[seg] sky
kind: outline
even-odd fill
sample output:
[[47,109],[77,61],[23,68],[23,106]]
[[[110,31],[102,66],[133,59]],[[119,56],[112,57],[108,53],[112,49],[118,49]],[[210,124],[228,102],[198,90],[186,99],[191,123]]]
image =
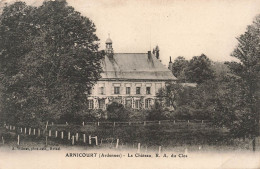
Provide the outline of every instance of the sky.
[[[160,49],[160,58],[163,64],[167,65],[169,61],[169,56],[172,56],[172,60],[179,56],[183,56],[187,59],[191,59],[194,56],[198,56],[203,53],[209,57],[212,61],[230,61],[236,59],[230,56],[237,44],[236,38],[245,32],[247,25],[252,24],[254,17],[260,13],[260,0],[67,0],[68,5],[72,6],[84,16],[86,16],[93,21],[97,29],[96,33],[100,40],[100,45],[101,49],[105,49],[105,42],[109,33],[113,43],[114,53],[145,53],[158,45]],[[41,4],[43,0],[24,0],[27,4],[37,6]],[[0,0],[0,2],[9,2],[14,0]]]

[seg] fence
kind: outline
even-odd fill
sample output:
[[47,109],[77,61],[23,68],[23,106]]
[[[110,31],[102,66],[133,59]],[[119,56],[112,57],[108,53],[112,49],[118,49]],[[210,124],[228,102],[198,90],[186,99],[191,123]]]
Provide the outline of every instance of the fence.
[[[17,133],[17,142],[19,143],[22,136],[26,136],[26,135],[39,138],[40,137],[45,137],[45,141],[47,145],[48,140],[53,138],[57,140],[58,139],[61,141],[68,140],[65,142],[70,142],[71,145],[80,144],[87,144],[87,142],[90,146],[93,142],[97,145],[103,141],[109,138],[113,138],[115,140],[120,138],[118,137],[122,136],[124,141],[124,136],[123,136],[114,132],[115,127],[119,127],[121,129],[122,126],[130,127],[146,126],[148,127],[152,125],[164,126],[165,125],[172,125],[176,128],[188,127],[192,131],[192,126],[197,125],[203,127],[206,125],[213,124],[209,121],[201,120],[162,120],[158,121],[141,121],[119,122],[82,122],[81,127],[82,128],[89,126],[101,127],[99,131],[92,132],[88,131],[88,133],[84,131],[77,131],[80,127],[76,126],[76,131],[70,131],[70,129],[66,129],[66,126],[72,126],[67,123],[65,124],[54,124],[52,121],[48,126],[48,121],[45,129],[40,128],[13,126],[15,125],[8,125],[4,124],[4,127],[8,130]],[[107,127],[112,127],[113,131],[110,130],[110,135],[106,134],[101,130]],[[101,136],[98,141],[98,135]],[[2,142],[4,143],[4,138],[2,138]],[[193,129],[196,130],[196,128]]]
[[[89,131],[82,131],[78,130],[72,131],[64,128],[64,126],[69,126],[63,124],[59,129],[55,129],[55,124],[53,124],[44,129],[39,128],[27,127],[23,127],[12,125],[4,125],[7,132],[12,134],[12,140],[15,140],[18,146],[27,138],[32,138],[36,140],[40,140],[44,141],[47,146],[52,141],[59,143],[72,145],[91,146],[91,145],[98,146],[103,146],[109,145],[109,146],[117,149],[121,147],[131,147],[140,151],[140,149],[147,151],[147,147],[152,147],[156,149],[161,153],[162,147],[166,147],[168,146],[162,141],[166,140],[177,143],[179,139],[187,141],[183,144],[181,143],[179,146],[185,145],[186,143],[199,147],[205,143],[200,141],[197,145],[196,140],[201,138],[201,132],[196,132],[186,133],[181,130],[177,131],[173,136],[177,138],[168,137],[173,133],[167,133],[168,131],[163,130],[162,133],[158,132],[157,133],[164,134],[163,138],[159,138],[162,136],[158,136],[155,131],[161,130],[157,128],[158,126],[166,128],[170,131],[174,130],[173,128],[169,128],[169,126],[162,126],[167,124],[173,126],[181,126],[182,128],[183,123],[190,131],[192,125],[203,125],[204,130],[203,128],[202,134],[211,133],[211,135],[206,135],[205,138],[207,140],[215,140],[215,130],[209,130],[204,125],[211,124],[211,122],[199,121],[179,121],[174,121],[157,121],[133,122],[129,125],[128,123],[124,122],[99,122],[99,126],[96,121],[96,123],[85,123],[84,126],[78,126],[84,129],[88,125],[90,125],[97,129],[97,132],[93,133]],[[104,132],[104,129],[111,133],[116,129],[121,131],[126,135],[117,135],[117,132],[113,133],[112,137],[107,136]],[[8,138],[1,134],[2,145],[8,143]],[[196,135],[195,141],[190,142],[190,134]],[[151,142],[154,144],[149,144],[149,140],[158,138],[157,142]],[[110,130],[106,128],[106,124],[112,126]],[[137,138],[130,141],[125,140],[132,137]],[[149,128],[149,124],[157,127],[153,128]],[[121,127],[120,125],[125,125],[126,129]],[[226,141],[221,138],[218,138],[219,140]],[[140,130],[136,133],[136,129]],[[133,133],[137,135],[133,136]],[[213,136],[212,138],[209,136]]]
[[[88,135],[85,133],[81,134],[77,133],[73,133],[69,131],[60,131],[48,129],[35,128],[27,127],[18,127],[11,125],[6,125],[5,123],[4,128],[11,133],[11,137],[15,137],[16,140],[17,138],[17,145],[20,145],[21,141],[22,138],[29,137],[37,139],[41,138],[45,138],[45,144],[48,145],[48,143],[49,139],[64,143],[69,143],[72,145],[78,144],[83,145],[98,145],[98,137],[96,136]],[[2,142],[2,144],[5,144],[5,139],[3,135],[1,136]]]
[[[160,125],[172,123],[170,124],[178,124],[180,125],[193,123],[191,124],[202,124],[213,125],[212,121],[206,120],[158,120],[156,121],[131,121],[125,122],[127,121],[122,122],[114,121],[116,122],[105,121],[89,122],[85,122],[83,121],[80,125],[84,126],[87,125],[96,125],[94,126],[109,125],[114,126],[121,125],[119,126],[126,125],[143,125],[156,124]],[[67,122],[64,124],[56,124],[52,123],[52,125],[61,126],[65,126],[70,124]]]

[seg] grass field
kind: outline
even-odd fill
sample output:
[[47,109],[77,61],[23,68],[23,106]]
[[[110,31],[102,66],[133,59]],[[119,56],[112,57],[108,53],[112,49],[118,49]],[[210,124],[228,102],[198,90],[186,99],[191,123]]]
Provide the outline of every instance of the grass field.
[[[40,138],[38,135],[37,128],[34,136],[31,128],[31,134],[29,137],[28,132],[29,128],[27,128],[27,133],[25,134],[20,132],[18,128],[14,131],[10,131],[2,127],[0,129],[0,136],[4,136],[5,143],[11,146],[17,145],[17,134],[20,133],[20,145],[33,146],[46,144],[46,135],[47,139],[48,145],[59,146],[57,145],[70,146],[72,139],[68,140],[68,132],[70,132],[70,136],[75,136],[78,132],[78,141],[76,141],[74,146],[84,146],[91,147],[88,143],[88,137],[89,135],[98,137],[98,147],[94,148],[114,148],[116,144],[116,140],[119,139],[119,148],[130,149],[137,148],[138,143],[140,143],[140,148],[143,149],[157,150],[159,145],[165,149],[172,149],[182,151],[187,148],[191,151],[195,151],[222,150],[250,150],[252,146],[250,139],[243,140],[237,139],[233,139],[230,135],[228,130],[224,128],[215,128],[212,124],[190,123],[181,122],[177,123],[166,123],[156,124],[152,123],[140,124],[118,124],[114,125],[110,123],[97,125],[93,124],[79,125],[56,125],[48,126],[48,129],[43,136],[42,130]],[[86,143],[83,142],[83,134],[86,134]],[[92,147],[95,143],[95,140],[92,140]],[[64,137],[65,138],[61,139],[61,131]],[[51,137],[48,136],[51,129]],[[55,134],[57,130],[57,139]]]

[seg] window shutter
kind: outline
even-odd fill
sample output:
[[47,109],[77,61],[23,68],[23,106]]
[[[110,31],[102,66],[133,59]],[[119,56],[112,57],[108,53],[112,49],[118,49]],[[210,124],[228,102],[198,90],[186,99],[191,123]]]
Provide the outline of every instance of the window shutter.
[[132,105],[133,110],[135,107],[135,102],[133,97],[131,101]]

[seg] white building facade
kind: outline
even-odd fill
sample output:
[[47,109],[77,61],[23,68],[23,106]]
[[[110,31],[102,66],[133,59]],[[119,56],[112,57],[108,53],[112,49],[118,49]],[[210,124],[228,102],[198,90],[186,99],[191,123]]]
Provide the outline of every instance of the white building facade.
[[106,55],[102,62],[102,66],[103,72],[101,75],[102,78],[96,83],[87,99],[88,101],[88,109],[101,109],[105,110],[108,104],[113,102],[117,102],[123,104],[126,108],[139,109],[149,109],[153,105],[156,98],[156,93],[169,82],[174,82],[176,79],[171,72],[171,71],[164,66],[159,59],[159,56],[157,56],[148,51],[148,53],[114,53],[112,46],[112,41],[109,37],[106,42]]

